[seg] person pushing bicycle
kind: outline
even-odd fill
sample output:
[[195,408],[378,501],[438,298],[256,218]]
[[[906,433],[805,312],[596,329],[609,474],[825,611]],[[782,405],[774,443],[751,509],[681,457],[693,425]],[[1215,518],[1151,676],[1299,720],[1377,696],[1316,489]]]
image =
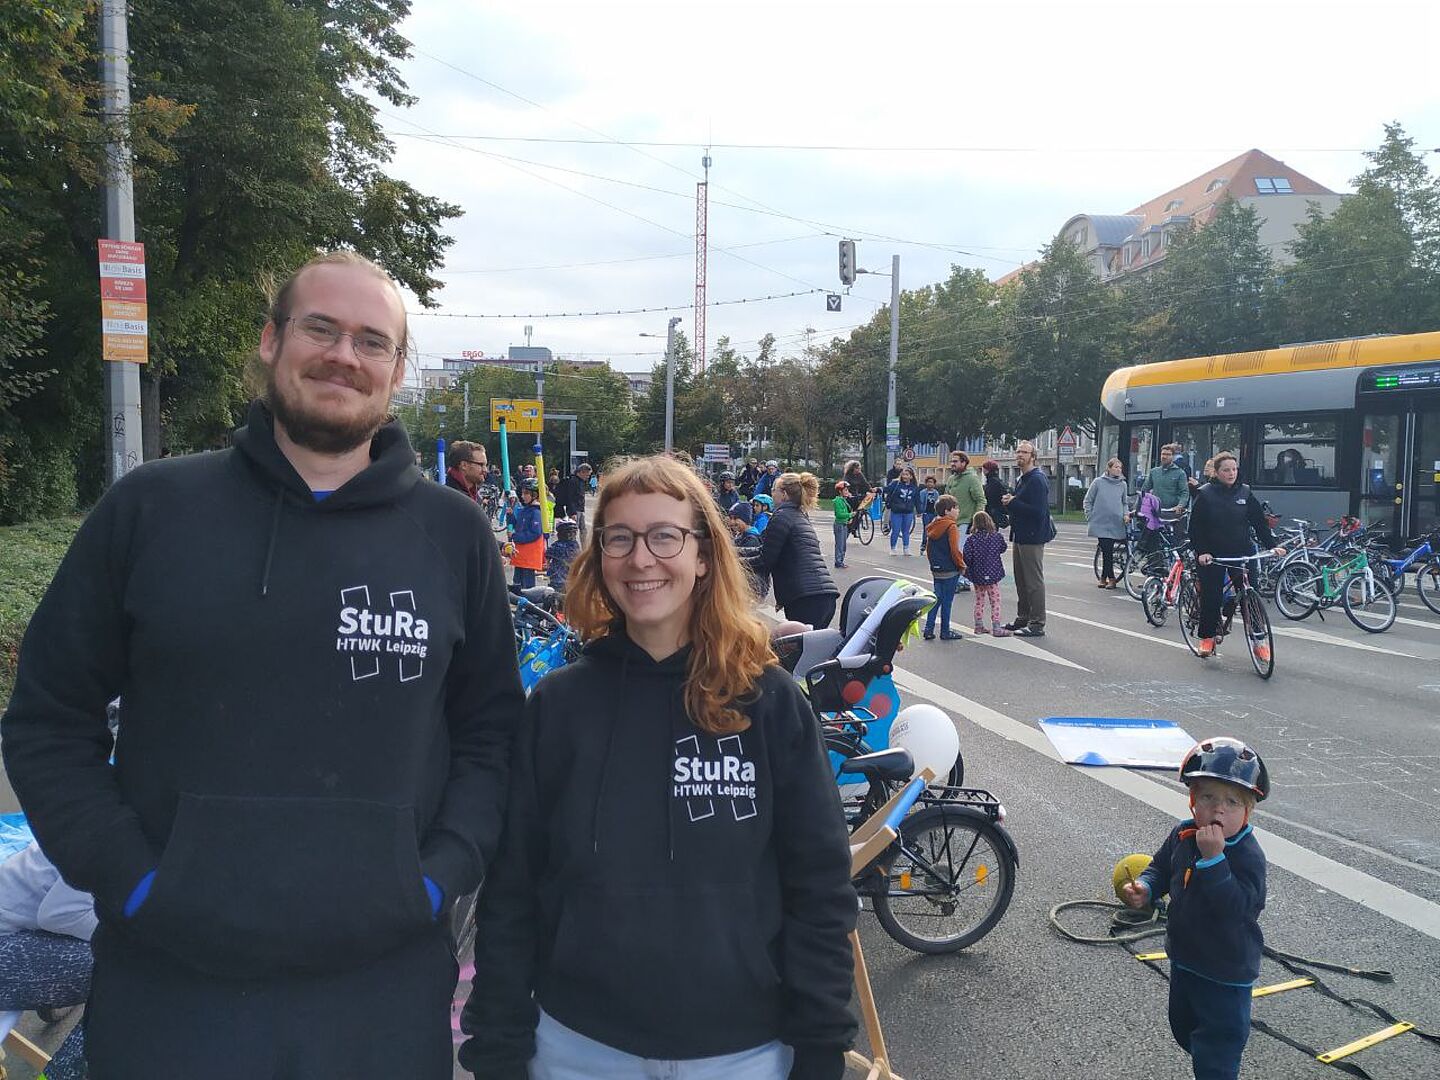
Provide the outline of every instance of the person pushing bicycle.
[[[1190,541],[1197,558],[1200,605],[1198,628],[1200,640],[1199,654],[1202,658],[1214,655],[1216,635],[1220,619],[1225,575],[1229,572],[1237,589],[1241,586],[1241,566],[1216,565],[1215,560],[1248,556],[1253,553],[1252,533],[1261,546],[1279,555],[1284,554],[1269,526],[1261,501],[1255,497],[1248,485],[1238,482],[1238,459],[1232,452],[1222,452],[1214,458],[1215,476],[1195,493],[1189,527]],[[1263,642],[1252,645],[1261,662],[1269,661],[1269,645]]]

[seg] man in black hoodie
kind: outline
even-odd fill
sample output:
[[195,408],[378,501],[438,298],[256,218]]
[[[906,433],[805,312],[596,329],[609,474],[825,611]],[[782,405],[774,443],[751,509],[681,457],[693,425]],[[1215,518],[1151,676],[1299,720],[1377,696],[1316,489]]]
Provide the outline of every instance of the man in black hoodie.
[[[449,1011],[457,972],[446,929],[449,905],[476,888],[497,846],[507,791],[508,753],[523,705],[499,553],[477,505],[421,478],[402,427],[387,418],[390,396],[402,380],[407,328],[399,289],[377,266],[345,252],[313,259],[274,300],[256,360],[263,390],[229,451],[150,463],[117,481],[86,520],[31,623],[3,730],[4,765],[41,844],[69,883],[95,895],[94,975],[86,1025],[90,1074],[96,1080],[148,1079],[159,1061],[168,1075],[219,1080],[385,1076],[447,1080],[453,1072]],[[112,765],[105,704],[119,695],[122,717]]]

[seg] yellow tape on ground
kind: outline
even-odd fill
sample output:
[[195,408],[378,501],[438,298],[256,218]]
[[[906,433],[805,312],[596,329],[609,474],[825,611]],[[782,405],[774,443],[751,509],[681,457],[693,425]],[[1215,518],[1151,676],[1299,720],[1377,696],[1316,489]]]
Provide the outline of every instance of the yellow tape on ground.
[[1258,987],[1252,990],[1252,998],[1259,998],[1291,990],[1315,985],[1315,980],[1310,978],[1298,978],[1289,981],[1262,987]]
[[1393,1037],[1413,1029],[1414,1025],[1407,1022],[1400,1022],[1331,1051],[1317,1055],[1317,1060],[1323,1063],[1332,1063]]

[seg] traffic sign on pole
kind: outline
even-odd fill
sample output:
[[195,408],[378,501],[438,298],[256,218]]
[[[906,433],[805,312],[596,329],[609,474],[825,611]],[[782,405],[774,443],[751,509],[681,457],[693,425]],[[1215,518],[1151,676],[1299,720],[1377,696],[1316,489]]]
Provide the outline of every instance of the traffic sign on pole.
[[1074,460],[1078,440],[1071,428],[1067,424],[1057,440],[1057,459],[1062,460]]

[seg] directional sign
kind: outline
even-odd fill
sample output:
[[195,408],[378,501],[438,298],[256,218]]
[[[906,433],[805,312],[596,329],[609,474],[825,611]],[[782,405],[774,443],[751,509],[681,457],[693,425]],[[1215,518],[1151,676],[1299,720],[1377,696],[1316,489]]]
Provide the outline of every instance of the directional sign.
[[107,361],[148,362],[148,310],[144,246],[138,243],[101,239],[98,243],[100,285],[102,312],[102,358]]
[[842,309],[842,295],[831,293],[826,295],[826,308],[827,312],[840,312]]
[[1071,428],[1067,424],[1057,440],[1057,457],[1061,460],[1069,460],[1074,458],[1078,441]]
[[501,418],[505,420],[507,431],[513,434],[540,434],[543,430],[543,407],[541,401],[530,399],[509,399],[491,398],[490,403],[490,426],[492,431],[499,431]]
[[894,451],[900,450],[900,435],[887,435],[886,446],[887,450]]

